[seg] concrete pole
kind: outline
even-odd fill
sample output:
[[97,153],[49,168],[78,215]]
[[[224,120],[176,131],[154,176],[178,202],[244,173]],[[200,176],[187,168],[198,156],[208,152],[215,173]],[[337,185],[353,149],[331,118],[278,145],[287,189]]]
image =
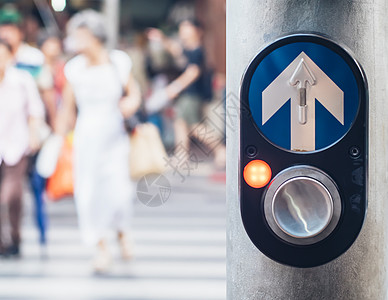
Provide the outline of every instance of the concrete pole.
[[374,300],[387,299],[388,191],[387,171],[388,125],[388,39],[388,20],[386,16],[388,5],[386,0],[365,1],[303,0],[298,1],[286,0],[259,1],[255,0],[227,0],[227,109],[232,110],[238,102],[234,96],[239,94],[240,81],[245,68],[260,48],[274,40],[278,36],[299,31],[314,31],[326,34],[350,48],[365,70],[369,83],[370,114],[369,151],[369,200],[367,217],[360,235],[351,248],[339,258],[323,266],[307,269],[300,269],[281,265],[271,260],[259,252],[249,239],[242,225],[239,206],[238,150],[239,132],[238,127],[229,127],[227,131],[227,203],[228,207],[227,250],[227,291],[229,300],[266,300],[279,299],[290,300],[329,299]]
[[112,49],[116,47],[118,42],[119,30],[120,7],[120,0],[104,0],[103,7],[103,13],[105,17],[107,24],[106,23],[108,34],[108,39],[107,44],[108,48]]

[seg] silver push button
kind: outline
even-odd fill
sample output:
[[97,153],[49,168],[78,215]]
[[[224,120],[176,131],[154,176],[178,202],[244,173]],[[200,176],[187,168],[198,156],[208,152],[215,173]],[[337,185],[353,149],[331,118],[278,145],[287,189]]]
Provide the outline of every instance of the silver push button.
[[273,216],[280,229],[285,233],[296,238],[307,238],[315,236],[324,230],[330,222],[333,214],[333,204],[331,195],[324,185],[314,179],[306,177],[296,177],[285,182],[279,187],[274,196],[272,201],[273,209]]
[[264,197],[264,212],[267,223],[273,232],[282,239],[288,242],[299,245],[307,245],[317,243],[330,235],[333,231],[338,223],[341,213],[342,208],[341,199],[336,185],[332,179],[324,172],[314,167],[308,166],[296,166],[284,170],[274,177],[267,190]]

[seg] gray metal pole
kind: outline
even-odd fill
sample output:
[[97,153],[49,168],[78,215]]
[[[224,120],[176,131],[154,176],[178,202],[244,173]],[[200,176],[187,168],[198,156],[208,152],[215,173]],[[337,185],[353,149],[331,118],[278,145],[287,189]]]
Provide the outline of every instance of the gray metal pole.
[[387,159],[388,137],[388,39],[388,20],[386,16],[388,5],[386,0],[362,1],[306,0],[302,1],[280,0],[263,1],[251,0],[227,0],[227,109],[232,113],[238,101],[240,81],[245,68],[260,48],[282,35],[299,31],[310,31],[321,32],[346,45],[352,50],[366,72],[369,84],[370,113],[369,146],[369,181],[368,214],[363,228],[359,237],[349,250],[339,258],[323,266],[307,269],[300,269],[281,265],[271,260],[259,252],[249,239],[242,225],[239,206],[238,146],[239,136],[238,122],[229,123],[235,125],[227,128],[227,201],[228,205],[227,234],[227,263],[228,299],[235,300],[262,299],[266,300],[279,299],[331,299],[372,300],[387,299],[388,191],[388,163]]
[[119,30],[120,5],[120,0],[104,0],[103,7],[103,13],[105,16],[107,24],[108,37],[107,46],[111,49],[116,47],[118,42]]

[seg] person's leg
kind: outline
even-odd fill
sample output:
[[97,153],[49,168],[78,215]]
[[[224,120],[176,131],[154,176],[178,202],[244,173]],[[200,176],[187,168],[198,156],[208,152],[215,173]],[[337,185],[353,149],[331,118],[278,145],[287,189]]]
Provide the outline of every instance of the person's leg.
[[99,273],[107,271],[111,263],[111,256],[106,242],[103,238],[98,242],[97,247],[97,252],[93,263],[95,272]]
[[45,179],[40,176],[37,172],[34,164],[31,172],[29,178],[31,187],[33,192],[35,203],[35,219],[40,235],[40,242],[43,246],[46,242],[46,229],[47,219],[45,209],[45,203],[43,197],[46,181]]
[[197,98],[191,95],[186,94],[179,97],[176,103],[177,117],[174,123],[175,143],[175,147],[181,147],[187,151],[187,157],[189,153],[190,141],[190,128],[192,125],[200,122],[200,109],[201,105]]
[[9,212],[9,217],[11,228],[11,244],[7,250],[7,254],[14,255],[19,255],[20,237],[20,228],[21,218],[22,204],[23,186],[23,182],[27,166],[27,161],[24,157],[19,163],[14,166],[8,166],[5,164],[3,165],[2,180],[1,196],[0,197],[4,202],[8,204]]
[[132,258],[132,253],[130,244],[128,240],[128,235],[123,231],[118,231],[118,240],[122,258],[125,260],[128,260]]
[[[214,163],[217,168],[221,169],[225,168],[226,158],[226,148],[223,142],[219,142],[222,137],[216,136],[217,129],[211,129],[210,124],[204,124],[198,123],[200,124],[195,124],[190,127],[190,131],[191,135],[199,141],[206,147],[212,150],[214,157]],[[208,137],[203,138],[208,130],[212,130]],[[214,143],[219,143],[215,148]]]
[[189,129],[187,124],[185,120],[180,118],[174,121],[175,146],[176,147],[181,146],[185,149],[189,150]]
[[[214,157],[214,162],[216,167],[221,169],[225,167],[226,152],[224,132],[220,132],[219,128],[213,126],[217,126],[203,120],[207,120],[202,118],[202,112],[203,104],[200,99],[193,97],[190,111],[194,112],[191,115],[189,131],[191,136],[195,138],[205,146],[212,150]],[[216,142],[218,145],[215,147]]]

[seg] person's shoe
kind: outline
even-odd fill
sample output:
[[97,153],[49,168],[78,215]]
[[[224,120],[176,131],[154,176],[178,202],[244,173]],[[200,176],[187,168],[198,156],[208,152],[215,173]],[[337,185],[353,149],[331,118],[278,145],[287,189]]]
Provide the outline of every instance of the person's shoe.
[[5,248],[2,246],[0,246],[0,257],[5,257],[5,252],[6,254]]
[[97,273],[104,273],[108,270],[110,265],[111,265],[111,256],[107,248],[104,248],[98,247],[96,256],[95,257],[93,263],[94,272]]
[[19,245],[15,244],[12,244],[6,248],[4,252],[4,256],[9,257],[20,257],[20,249]]

